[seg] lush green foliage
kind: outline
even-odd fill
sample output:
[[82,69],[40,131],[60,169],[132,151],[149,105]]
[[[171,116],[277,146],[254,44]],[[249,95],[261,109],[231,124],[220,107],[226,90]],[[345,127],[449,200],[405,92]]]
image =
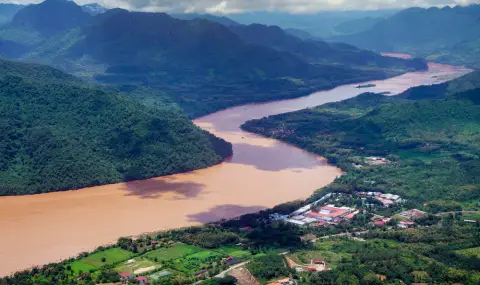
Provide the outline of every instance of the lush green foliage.
[[210,135],[196,127],[176,108],[158,104],[153,107],[146,107],[123,95],[102,91],[86,85],[77,79],[54,69],[42,66],[0,61],[0,96],[0,132],[2,137],[0,147],[0,195],[28,194],[59,190],[64,190],[128,180],[139,179],[187,171],[207,167],[222,161],[223,157],[231,154],[231,145]]
[[289,271],[287,267],[283,257],[276,254],[269,254],[269,255],[258,257],[253,259],[247,266],[250,272],[259,280],[263,283],[269,280],[277,279],[281,277],[286,277],[289,275]]

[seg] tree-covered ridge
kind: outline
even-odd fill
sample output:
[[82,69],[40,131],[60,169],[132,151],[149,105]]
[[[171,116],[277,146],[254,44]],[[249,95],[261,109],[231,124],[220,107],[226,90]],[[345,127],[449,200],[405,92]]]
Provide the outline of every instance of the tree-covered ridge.
[[197,128],[176,108],[166,105],[157,104],[147,107],[124,95],[100,90],[86,85],[74,77],[48,67],[37,65],[0,61],[0,110],[1,143],[0,148],[0,195],[28,194],[71,189],[158,176],[204,168],[221,162],[224,157],[231,154],[231,145]]
[[[337,180],[331,187],[349,192],[354,191],[373,191],[394,192],[406,197],[418,207],[424,202],[436,200],[443,200],[451,202],[461,207],[479,207],[474,202],[480,196],[480,161],[479,157],[480,135],[480,88],[452,95],[439,94],[434,97],[446,99],[414,101],[403,99],[404,95],[392,97],[375,94],[364,94],[357,97],[337,103],[332,103],[309,109],[248,122],[243,126],[246,130],[277,138],[289,142],[326,157],[332,162],[337,164],[346,171],[347,175]],[[370,156],[388,157],[393,163],[381,166],[372,166],[365,163],[364,158]],[[438,86],[420,88],[419,90],[438,90]],[[443,86],[439,91],[444,92],[448,86]],[[464,78],[449,84],[458,84]],[[431,95],[417,97],[432,97]]]
[[90,20],[90,15],[74,2],[66,0],[47,0],[39,4],[27,6],[16,13],[7,28],[31,30],[38,32],[43,38],[48,38],[83,24]]
[[347,66],[362,69],[368,68],[413,69],[411,70],[421,69],[425,63],[421,60],[403,60],[391,57],[384,57],[379,54],[370,51],[362,50],[350,45],[341,43],[329,43],[319,40],[305,40],[292,35],[276,26],[267,26],[259,24],[253,24],[246,26],[239,25],[228,27],[242,39],[247,42],[269,47],[294,54],[313,64],[330,64]]

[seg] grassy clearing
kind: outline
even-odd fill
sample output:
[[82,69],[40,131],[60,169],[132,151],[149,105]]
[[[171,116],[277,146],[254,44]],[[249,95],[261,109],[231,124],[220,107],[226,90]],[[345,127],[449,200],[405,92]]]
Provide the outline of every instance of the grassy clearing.
[[480,247],[477,247],[473,248],[465,249],[461,250],[457,250],[456,253],[462,255],[469,257],[471,257],[480,258]]
[[97,267],[87,264],[81,261],[75,261],[69,264],[71,266],[72,270],[75,274],[79,274],[81,272],[89,272],[92,270],[96,270],[97,268]]
[[177,244],[173,247],[167,248],[161,248],[147,253],[145,256],[153,261],[156,257],[158,261],[166,261],[181,258],[188,255],[203,251],[203,249],[198,247],[184,244]]
[[247,258],[251,256],[251,254],[250,252],[246,250],[242,250],[240,247],[236,246],[233,246],[229,247],[221,247],[217,249],[211,250],[218,253],[223,254],[226,256],[230,256],[241,259],[243,258]]
[[125,262],[117,266],[114,270],[118,272],[124,272],[129,273],[134,275],[135,271],[147,268],[154,267],[152,270],[160,267],[160,265],[148,259],[139,257],[141,258],[136,258],[136,261],[128,264]]
[[[134,255],[130,252],[119,248],[112,248],[110,249],[93,254],[81,259],[80,261],[86,264],[99,268],[105,265],[109,265],[114,264],[128,259]],[[105,262],[101,262],[103,258],[105,258]]]

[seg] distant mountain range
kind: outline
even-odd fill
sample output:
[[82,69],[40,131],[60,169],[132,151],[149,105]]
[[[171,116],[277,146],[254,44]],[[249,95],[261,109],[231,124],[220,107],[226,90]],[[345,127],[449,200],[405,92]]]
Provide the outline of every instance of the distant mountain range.
[[373,19],[381,19],[388,18],[401,10],[383,10],[357,11],[353,10],[351,11],[322,11],[317,13],[295,14],[276,12],[270,12],[262,11],[227,15],[229,18],[241,24],[249,25],[254,23],[268,25],[274,25],[286,29],[293,29],[307,32],[314,37],[326,39],[333,36],[348,34],[352,32],[359,32],[364,28],[368,28]]
[[377,51],[406,52],[434,60],[451,63],[460,64],[476,67],[480,67],[479,53],[480,23],[480,5],[462,6],[424,9],[420,8],[411,8],[400,12],[391,17],[377,23],[367,30],[353,35],[342,36],[333,38],[335,40],[349,43],[359,47]]
[[404,60],[385,57],[344,44],[330,44],[317,40],[303,39],[290,35],[278,27],[259,25],[243,26],[224,18],[207,15],[188,14],[183,16],[194,20],[180,20],[163,13],[145,13],[114,9],[92,16],[74,2],[63,0],[47,0],[39,4],[27,6],[16,14],[10,23],[0,29],[0,54],[14,58],[48,64],[90,80],[123,86],[141,85],[152,86],[167,92],[192,116],[199,116],[221,109],[240,104],[301,96],[319,89],[331,88],[341,84],[384,78],[408,71],[426,68],[426,63],[416,60]]

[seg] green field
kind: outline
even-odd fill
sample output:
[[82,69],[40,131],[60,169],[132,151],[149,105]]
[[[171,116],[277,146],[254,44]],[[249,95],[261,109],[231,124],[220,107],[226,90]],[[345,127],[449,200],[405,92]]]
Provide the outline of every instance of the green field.
[[213,250],[211,251],[217,252],[221,254],[223,254],[227,256],[231,256],[240,259],[247,258],[251,256],[251,254],[250,252],[246,250],[242,250],[239,246],[231,246],[229,247],[221,247]]
[[97,268],[97,267],[87,264],[81,261],[75,261],[69,264],[70,265],[72,270],[75,274],[79,274],[81,272],[90,272],[90,270],[96,270]]
[[153,261],[156,257],[158,261],[166,261],[176,259],[183,257],[187,255],[193,254],[198,252],[203,251],[203,249],[198,247],[184,244],[175,244],[175,246],[174,247],[166,248],[161,248],[147,253],[145,256]]
[[114,270],[118,272],[124,272],[132,274],[139,274],[134,271],[153,267],[156,267],[149,270],[150,271],[162,267],[158,264],[148,259],[139,257],[140,258],[136,258],[135,262],[129,263],[123,262],[117,266],[116,266]]
[[[98,268],[105,265],[109,265],[117,263],[129,259],[134,254],[128,251],[118,248],[112,248],[107,250],[95,253],[86,257],[81,259],[80,261],[85,264],[93,266]],[[105,262],[102,262],[102,258],[105,258]]]

